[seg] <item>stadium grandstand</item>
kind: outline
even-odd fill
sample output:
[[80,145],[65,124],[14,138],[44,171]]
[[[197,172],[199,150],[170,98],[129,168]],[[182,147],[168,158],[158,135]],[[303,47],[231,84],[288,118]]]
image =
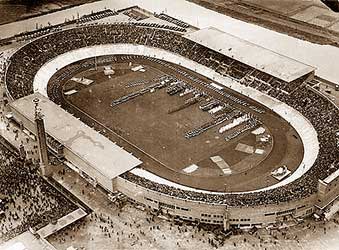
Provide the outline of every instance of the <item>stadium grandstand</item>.
[[[11,110],[18,121],[24,122],[25,126],[31,131],[35,132],[34,115],[34,105],[33,101],[36,97],[40,100],[39,107],[44,116],[45,125],[47,134],[63,146],[63,155],[69,162],[75,166],[81,166],[79,169],[102,185],[106,189],[113,192],[113,181],[117,176],[128,171],[141,164],[141,161],[137,159],[129,153],[124,150],[99,133],[89,127],[51,101],[46,97],[38,93],[24,97],[10,104]],[[25,114],[21,118],[20,114]]]
[[[215,28],[211,27],[186,34],[184,37],[190,40],[222,54],[229,58],[236,60],[263,72],[276,78],[289,83],[309,74],[311,78],[316,68],[279,54],[259,46],[243,40],[239,38],[221,31]],[[214,39],[208,39],[212,37]]]
[[[212,28],[205,29],[184,35],[180,32],[147,25],[136,25],[132,23],[114,23],[93,25],[55,31],[37,38],[23,46],[11,56],[5,78],[7,92],[15,118],[29,128],[32,124],[33,104],[28,104],[35,95],[42,100],[42,110],[45,115],[48,134],[80,158],[75,161],[71,159],[64,153],[67,160],[94,179],[109,192],[118,190],[135,202],[142,204],[148,208],[163,212],[185,220],[196,221],[203,223],[223,225],[226,230],[230,227],[262,226],[289,218],[303,218],[315,212],[321,214],[339,195],[338,187],[330,187],[330,183],[336,183],[339,178],[337,172],[339,168],[338,149],[334,135],[339,129],[339,110],[331,101],[308,85],[314,74],[314,68],[229,35]],[[190,67],[209,79],[213,79],[225,87],[235,87],[231,90],[247,96],[271,109],[271,103],[277,106],[276,111],[284,119],[294,115],[306,122],[298,125],[291,124],[301,135],[300,128],[309,126],[310,130],[305,130],[314,144],[304,145],[306,151],[311,154],[307,158],[307,170],[301,164],[298,173],[289,181],[271,188],[246,192],[211,192],[178,184],[155,175],[145,170],[141,161],[115,144],[93,130],[40,94],[46,94],[50,100],[60,104],[59,95],[49,89],[49,79],[63,67],[82,59],[71,53],[81,49],[95,53],[101,47],[115,45],[126,50],[115,53],[132,55],[137,51],[142,56],[164,63],[181,63],[180,67]],[[46,69],[56,59],[68,54],[70,59],[55,67],[44,81],[39,91],[44,93],[34,93],[40,69]],[[60,84],[74,75],[65,73],[59,80]],[[208,83],[201,83],[202,87],[211,88]],[[55,114],[65,118],[59,120],[54,118]],[[85,166],[78,163],[85,160],[89,163]],[[98,178],[99,173],[106,175],[102,179]],[[213,91],[225,92],[214,87]],[[213,44],[208,38],[213,37]],[[177,69],[179,73],[188,74]],[[89,53],[88,59],[94,55]],[[70,131],[64,131],[67,126]],[[82,132],[79,136],[79,126]],[[313,147],[308,152],[307,147]],[[294,112],[288,113],[291,108]]]

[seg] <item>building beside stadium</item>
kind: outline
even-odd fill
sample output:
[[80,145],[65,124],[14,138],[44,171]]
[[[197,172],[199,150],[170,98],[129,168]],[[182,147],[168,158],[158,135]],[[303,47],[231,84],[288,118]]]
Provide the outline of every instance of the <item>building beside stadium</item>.
[[[20,99],[16,102],[11,103],[10,106],[14,116],[17,120],[24,124],[25,128],[32,132],[36,135],[34,111],[34,104],[33,100],[37,99],[40,100],[39,107],[43,115],[46,131],[50,138],[48,142],[55,141],[60,145],[58,148],[62,147],[62,156],[71,164],[75,166],[81,171],[81,175],[86,175],[90,177],[108,191],[113,192],[113,182],[115,178],[121,174],[134,168],[141,164],[142,162],[99,133],[92,129],[41,94],[36,93]],[[61,151],[55,149],[55,145],[51,143],[48,145],[56,151]]]

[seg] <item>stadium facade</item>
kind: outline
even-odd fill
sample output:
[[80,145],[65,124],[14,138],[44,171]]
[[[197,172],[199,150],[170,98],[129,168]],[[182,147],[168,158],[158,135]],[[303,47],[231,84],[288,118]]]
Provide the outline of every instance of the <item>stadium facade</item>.
[[[58,31],[38,38],[22,47],[12,55],[6,74],[7,95],[11,98],[10,106],[13,112],[14,118],[32,132],[36,133],[34,126],[34,110],[32,101],[35,97],[42,100],[41,107],[45,117],[47,135],[63,149],[61,153],[69,164],[109,192],[119,191],[135,202],[145,205],[149,209],[160,211],[178,218],[202,223],[223,225],[226,230],[232,226],[239,227],[262,226],[287,220],[306,217],[315,212],[324,213],[326,207],[334,203],[339,194],[338,183],[339,179],[338,160],[329,155],[330,165],[323,166],[319,159],[323,159],[326,140],[322,131],[318,132],[318,124],[301,109],[297,111],[287,103],[280,96],[288,95],[301,88],[309,88],[304,84],[314,77],[314,68],[304,64],[220,32],[212,28],[185,35],[179,32],[124,23],[111,25],[98,25]],[[270,108],[292,124],[303,139],[305,150],[303,163],[289,180],[268,188],[240,193],[221,193],[181,188],[180,186],[166,182],[160,178],[152,178],[135,170],[143,163],[138,159],[74,117],[48,99],[47,89],[50,78],[61,68],[71,63],[87,58],[115,53],[147,56],[179,64],[195,71],[261,103]],[[251,72],[262,72],[272,79],[271,91],[264,93],[247,85],[243,81],[252,77]],[[224,61],[233,60],[250,72],[240,79],[227,75],[225,64],[217,62],[219,59]],[[325,112],[334,112],[332,121],[327,124],[332,130],[337,130],[338,110],[327,98],[309,89],[330,107]],[[212,43],[208,40],[209,32],[229,40],[229,44]],[[208,60],[197,61],[202,56],[194,52],[201,46],[209,56]],[[259,60],[256,55],[265,55],[270,61]],[[42,52],[39,48],[39,43],[47,45]],[[53,145],[49,144],[52,150],[57,151]],[[178,47],[184,49],[178,50],[177,43],[183,43]],[[60,46],[53,46],[54,41]]]

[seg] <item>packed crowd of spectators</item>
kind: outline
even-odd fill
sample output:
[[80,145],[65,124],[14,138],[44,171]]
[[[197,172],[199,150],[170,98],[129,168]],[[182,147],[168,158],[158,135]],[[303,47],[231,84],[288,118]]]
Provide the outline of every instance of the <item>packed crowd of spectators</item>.
[[164,13],[160,13],[162,14],[155,14],[156,17],[172,23],[183,28],[189,28],[189,25],[186,23],[182,21],[172,17]]
[[6,80],[8,91],[12,98],[16,99],[32,93],[33,89],[32,83],[36,73],[43,64],[60,54],[83,47],[95,45],[116,43],[137,44],[160,48],[180,55],[212,69],[223,75],[230,77],[246,85],[260,90],[286,103],[300,112],[311,122],[318,133],[318,137],[320,144],[320,149],[318,157],[311,170],[295,181],[285,186],[268,191],[250,194],[232,194],[216,195],[185,191],[168,186],[155,183],[129,173],[122,174],[124,178],[156,191],[183,198],[206,202],[221,203],[231,206],[253,205],[278,203],[307,197],[316,192],[318,179],[322,179],[339,168],[338,149],[335,144],[334,133],[339,130],[339,110],[325,98],[303,84],[304,79],[299,79],[290,86],[284,82],[223,55],[187,39],[173,32],[128,24],[113,24],[111,25],[101,25],[77,28],[55,33],[41,38],[25,46],[13,55],[7,71]]
[[97,12],[82,16],[82,17],[77,20],[77,23],[85,23],[99,20],[107,17],[114,16],[119,14],[118,12],[108,9],[106,10],[105,10]]
[[166,29],[179,32],[183,32],[183,33],[187,32],[187,30],[183,28],[175,26],[168,25],[164,24],[153,23],[145,22],[131,22],[129,23],[138,26],[150,27],[155,28],[162,29]]
[[[25,46],[17,53],[12,58],[12,63],[9,67],[7,78],[9,82],[14,83],[8,86],[16,89],[10,90],[13,97],[16,98],[31,92],[31,84],[24,84],[32,81],[37,70],[49,59],[73,49],[94,45],[114,43],[121,43],[138,44],[161,48],[181,55],[213,69],[220,73],[236,79],[242,79],[250,73],[253,75],[253,69],[246,65],[225,56],[187,39],[173,32],[145,27],[138,27],[133,24],[125,24],[120,24],[104,25],[86,26],[75,29],[71,29],[45,36]],[[258,82],[265,78],[261,75],[260,79],[255,78]],[[72,40],[72,44],[68,43]]]
[[67,200],[44,180],[40,177],[37,170],[38,166],[30,160],[24,160],[14,153],[5,148],[0,143],[0,196],[4,202],[3,213],[0,219],[0,241],[9,239],[31,228],[38,229],[54,221],[76,209],[75,205]]

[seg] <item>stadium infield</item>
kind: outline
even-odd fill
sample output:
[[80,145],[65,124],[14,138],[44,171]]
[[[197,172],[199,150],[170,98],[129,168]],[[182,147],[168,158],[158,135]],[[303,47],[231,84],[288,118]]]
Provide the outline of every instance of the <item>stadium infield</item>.
[[[271,185],[277,182],[271,175],[271,171],[285,164],[293,172],[301,162],[303,153],[303,147],[300,139],[296,132],[289,124],[274,113],[250,99],[240,95],[229,89],[225,90],[234,96],[243,99],[250,104],[265,110],[264,114],[257,113],[220,95],[216,92],[195,83],[178,72],[156,62],[142,58],[135,58],[131,60],[120,60],[72,72],[69,78],[61,84],[55,84],[53,79],[58,75],[67,70],[68,66],[58,72],[49,83],[48,90],[50,98],[91,126],[100,131],[113,141],[138,157],[143,161],[142,167],[166,179],[185,185],[197,188],[218,191],[248,191]],[[199,109],[200,102],[168,115],[168,110],[181,104],[191,96],[168,95],[165,88],[150,92],[112,108],[110,103],[115,99],[148,86],[151,81],[165,75],[171,76],[203,91],[210,96],[229,103],[234,107],[243,111],[253,113],[261,120],[266,131],[271,137],[270,143],[265,144],[258,142],[257,137],[249,131],[227,142],[224,139],[225,135],[217,133],[221,125],[210,129],[198,136],[188,139],[184,137],[185,132],[211,120],[210,114]],[[220,156],[230,168],[231,174],[226,176],[220,167],[210,159],[214,156]],[[264,150],[265,154],[246,153],[236,149],[239,144]],[[192,71],[185,69],[178,65],[172,65],[190,75],[209,83],[213,82]],[[105,76],[103,72],[105,65],[112,65],[115,72],[111,79]],[[70,79],[75,77],[93,80],[93,84],[85,85]],[[144,66],[145,72],[135,71],[130,69],[140,65]],[[184,172],[193,164],[198,167],[192,172]],[[63,94],[72,89],[78,92],[69,96]],[[133,86],[129,85],[143,80],[143,84]],[[79,65],[94,59],[88,59],[75,64]]]

